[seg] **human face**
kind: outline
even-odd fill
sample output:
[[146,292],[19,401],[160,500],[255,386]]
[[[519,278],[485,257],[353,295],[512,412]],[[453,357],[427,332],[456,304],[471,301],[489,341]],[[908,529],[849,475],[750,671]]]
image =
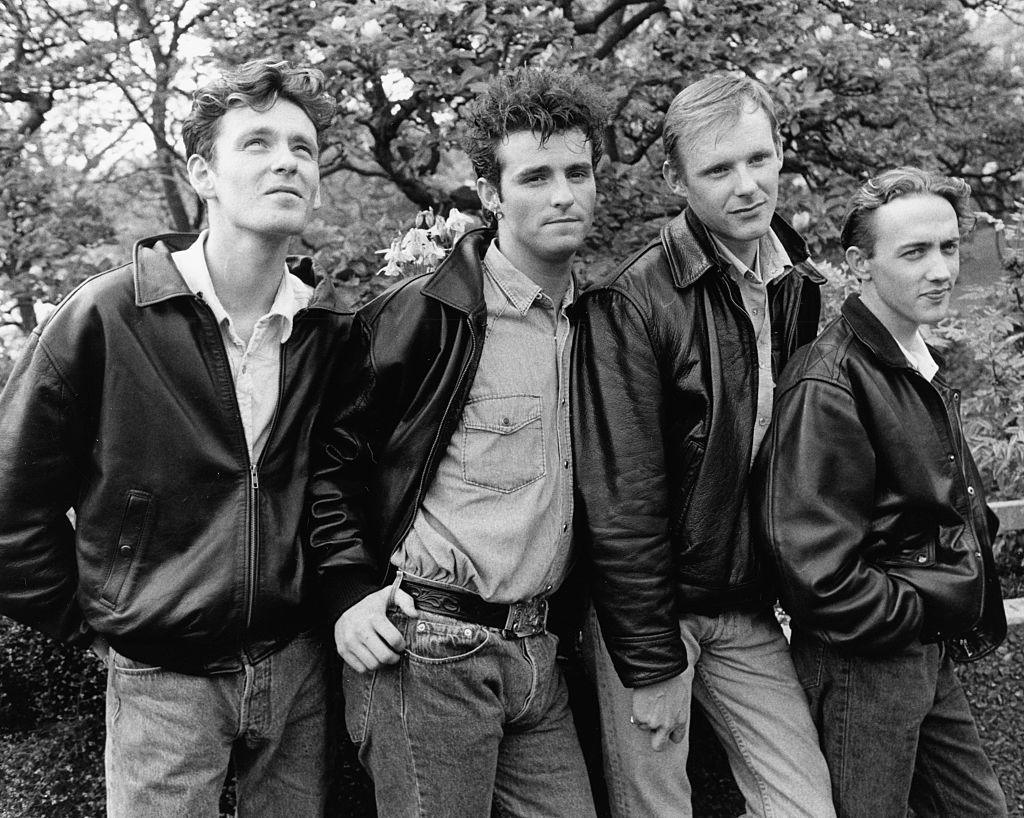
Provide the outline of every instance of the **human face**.
[[743,111],[736,120],[711,126],[700,132],[687,144],[679,143],[676,162],[666,161],[664,168],[665,177],[673,191],[685,197],[689,206],[700,221],[742,261],[752,265],[759,240],[768,232],[778,197],[779,175],[782,165],[781,146],[777,141],[766,112],[759,107],[751,106]]
[[498,222],[498,243],[503,254],[523,273],[557,274],[568,273],[572,257],[580,248],[592,225],[596,196],[596,187],[592,164],[592,146],[580,129],[553,134],[544,144],[532,131],[520,131],[508,135],[497,148],[497,159],[500,170],[500,189],[481,177],[477,184],[481,199],[490,210],[500,209],[503,215]]
[[271,108],[261,112],[249,107],[230,108],[220,119],[211,160],[195,155],[189,158],[189,176],[194,188],[208,202],[211,231],[238,235],[245,233],[274,238],[299,234],[307,226],[313,210],[320,205],[317,135],[312,122],[297,104],[279,98]]
[[958,276],[960,235],[956,212],[947,200],[933,193],[907,195],[897,198],[874,211],[870,225],[874,240],[874,249],[870,257],[862,248],[850,247],[846,254],[847,261],[862,281],[861,300],[900,342],[910,341],[922,326],[936,324],[947,315],[952,290]]

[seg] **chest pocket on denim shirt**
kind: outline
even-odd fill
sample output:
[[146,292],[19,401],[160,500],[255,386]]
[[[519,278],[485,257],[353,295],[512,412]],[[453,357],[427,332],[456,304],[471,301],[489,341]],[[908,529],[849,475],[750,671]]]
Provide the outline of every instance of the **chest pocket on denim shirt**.
[[529,395],[506,395],[475,398],[466,404],[463,417],[462,466],[464,479],[467,483],[503,493],[513,492],[543,477],[545,473],[545,456],[541,397]]

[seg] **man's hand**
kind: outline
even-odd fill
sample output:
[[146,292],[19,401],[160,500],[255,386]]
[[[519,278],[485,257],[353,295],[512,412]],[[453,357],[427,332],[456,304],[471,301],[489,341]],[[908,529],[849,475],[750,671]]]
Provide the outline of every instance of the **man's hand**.
[[[387,607],[392,588],[386,587],[369,595],[347,610],[337,621],[334,628],[334,634],[337,651],[342,660],[358,673],[375,671],[383,665],[397,663],[405,646],[405,641],[401,634],[387,618]],[[416,617],[417,613],[413,598],[398,588],[394,593],[394,602],[408,617]]]
[[631,720],[637,728],[649,731],[652,750],[659,751],[664,748],[669,738],[675,743],[681,742],[686,734],[690,698],[688,688],[689,684],[681,674],[669,679],[647,686],[633,689],[633,714]]

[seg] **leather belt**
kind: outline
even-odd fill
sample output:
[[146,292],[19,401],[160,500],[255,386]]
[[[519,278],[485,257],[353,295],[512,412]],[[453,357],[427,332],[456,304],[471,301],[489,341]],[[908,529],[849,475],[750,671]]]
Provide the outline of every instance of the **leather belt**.
[[399,587],[414,599],[417,608],[440,615],[501,630],[505,638],[521,638],[541,633],[545,631],[548,607],[547,599],[538,597],[522,602],[503,604],[488,602],[476,594],[438,583],[411,579],[407,576],[402,576]]

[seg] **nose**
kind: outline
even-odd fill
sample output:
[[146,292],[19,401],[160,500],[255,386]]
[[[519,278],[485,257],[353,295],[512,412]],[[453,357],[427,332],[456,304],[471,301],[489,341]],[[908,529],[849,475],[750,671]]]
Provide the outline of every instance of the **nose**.
[[288,173],[294,173],[298,167],[298,162],[296,157],[290,147],[286,143],[278,146],[273,155],[273,162],[272,167],[275,172]]
[[573,204],[575,200],[575,196],[569,181],[564,175],[556,178],[552,185],[551,194],[551,202],[553,206],[561,208],[567,208]]
[[750,171],[746,164],[740,164],[737,170],[735,180],[735,194],[741,196],[745,196],[753,194],[757,189],[757,184],[754,176]]
[[946,255],[937,249],[930,254],[926,276],[929,281],[936,283],[955,282],[959,269],[959,254]]

